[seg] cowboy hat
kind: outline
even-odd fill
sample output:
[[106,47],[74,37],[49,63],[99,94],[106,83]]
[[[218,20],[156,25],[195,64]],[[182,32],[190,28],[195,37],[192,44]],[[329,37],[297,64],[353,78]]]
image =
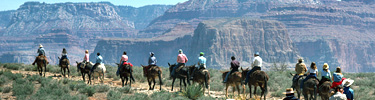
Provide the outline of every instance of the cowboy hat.
[[304,61],[303,58],[300,58],[297,60],[303,62]]
[[324,63],[323,68],[324,69],[329,69],[329,67],[327,63]]
[[39,44],[40,49],[42,46],[43,48],[42,44]]
[[354,81],[355,80],[348,79],[344,79],[346,80],[343,80],[342,84],[344,87],[348,87],[352,85]]
[[293,88],[287,88],[285,93],[284,91],[283,94],[290,94],[295,93],[293,90]]

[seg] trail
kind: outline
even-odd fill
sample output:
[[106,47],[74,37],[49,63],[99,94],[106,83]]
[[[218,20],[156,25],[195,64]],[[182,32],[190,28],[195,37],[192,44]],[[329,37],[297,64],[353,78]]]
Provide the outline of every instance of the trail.
[[[160,88],[158,84],[155,85],[155,89],[153,90],[148,90],[149,87],[147,82],[142,83],[137,81],[134,84],[133,82],[131,86],[133,90],[133,93],[142,93],[150,95],[154,93],[152,92],[158,92]],[[92,85],[107,85],[113,88],[118,87],[116,88],[121,87],[121,80],[115,80],[112,78],[106,78],[105,76],[103,83],[99,82],[99,78],[94,80]],[[60,80],[66,78],[70,80],[80,81],[84,80],[82,78],[82,76],[76,76],[64,77],[61,76],[61,73],[56,73],[46,72],[46,77],[52,77],[53,79]],[[225,92],[223,88],[223,91],[210,91],[210,96],[216,98],[225,98]],[[19,73],[25,75],[38,75],[38,72],[36,71],[31,71],[15,70],[11,70],[12,73]],[[97,99],[101,100],[102,99],[106,99],[106,95],[105,94],[95,93],[93,97],[89,97],[89,99]],[[173,87],[176,89],[173,91],[171,91],[171,87],[163,85],[162,86],[162,90],[168,91],[171,92],[178,92],[180,88],[177,86]],[[281,98],[271,97],[270,94],[272,93],[268,93],[267,98],[267,100],[278,100],[283,98]],[[228,92],[228,95],[233,95],[232,92],[231,87]],[[250,100],[258,100],[259,98],[259,96],[257,96],[258,98],[256,99],[251,98]],[[208,91],[205,91],[205,96],[208,96]],[[247,98],[249,98],[249,93],[246,93]],[[86,77],[86,82],[87,84],[88,77]],[[236,91],[234,95],[238,96]],[[175,84],[179,84],[178,80]],[[0,68],[2,70],[6,68]],[[242,93],[241,96],[243,96]]]

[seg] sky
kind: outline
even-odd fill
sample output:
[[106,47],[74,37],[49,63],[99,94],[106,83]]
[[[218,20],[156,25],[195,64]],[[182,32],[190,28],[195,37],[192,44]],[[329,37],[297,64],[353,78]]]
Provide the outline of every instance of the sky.
[[189,0],[0,0],[0,11],[13,10],[14,10],[18,9],[20,5],[21,5],[25,2],[30,1],[36,1],[48,3],[56,3],[73,2],[93,2],[108,1],[115,5],[124,5],[136,7],[141,7],[146,5],[161,4],[170,5],[174,5],[178,3],[182,3]]

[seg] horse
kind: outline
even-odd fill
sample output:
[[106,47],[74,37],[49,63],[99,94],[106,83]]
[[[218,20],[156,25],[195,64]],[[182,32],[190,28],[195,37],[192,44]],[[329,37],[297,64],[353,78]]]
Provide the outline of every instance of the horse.
[[[267,81],[269,80],[269,76],[263,71],[259,70],[254,71],[252,74],[251,74],[249,78],[250,78],[248,84],[250,91],[250,98],[252,98],[251,89],[252,91],[251,86],[254,86],[254,95],[256,95],[256,90],[258,86],[260,87],[262,91],[261,94],[260,98],[261,100],[262,96],[264,96],[264,100],[266,100],[266,96],[268,92],[267,89]],[[246,76],[246,75],[249,70],[249,68],[248,68],[244,70],[241,66],[242,74],[244,76]],[[244,78],[246,77],[244,77],[242,77]]]
[[321,100],[329,100],[330,96],[331,96],[331,92],[329,91],[331,91],[330,86],[331,88],[332,84],[330,81],[327,81],[323,82],[323,83],[319,85],[319,95],[321,96]]
[[[210,74],[208,70],[206,69],[198,69],[197,67],[191,66],[193,67],[189,67],[189,73],[191,73],[190,77],[191,76],[193,76],[193,85],[196,82],[202,86],[202,88],[204,84],[205,88],[203,89],[208,89],[208,96],[210,93]],[[193,72],[194,70],[194,74]]]
[[[146,68],[147,66],[140,65],[142,66],[145,73],[143,74],[149,73],[144,77],[146,77],[149,85],[149,90],[154,90],[155,85],[156,83],[155,79],[158,78],[159,78],[160,86],[160,91],[163,83],[162,82],[162,69],[158,66],[154,65],[156,66],[150,66],[146,71]],[[153,81],[153,85],[152,87],[152,83]]]
[[[123,88],[126,84],[127,86],[128,80],[130,80],[129,85],[131,87],[132,80],[130,79],[131,73],[130,74],[131,66],[127,64],[125,65],[120,64],[116,63],[118,66],[118,67],[122,67],[119,69],[119,74],[122,81],[122,84],[121,84]],[[124,85],[125,80],[126,82]]]
[[[236,87],[238,91],[238,95],[239,97],[241,93],[240,90],[239,85],[242,85],[242,86],[243,90],[243,94],[245,94],[245,85],[243,85],[242,84],[242,80],[243,80],[241,72],[237,72],[239,71],[232,73],[228,76],[228,79],[226,83],[223,83],[227,86],[226,87],[225,89],[226,93],[225,95],[227,99],[228,95],[228,87],[231,86],[233,87],[233,94],[234,96],[235,88]],[[227,74],[228,73],[231,71],[224,71],[226,72],[221,72],[222,74],[222,78],[224,81]]]
[[[172,77],[173,79],[172,83],[172,87],[171,91],[173,91],[174,85],[174,83],[177,77],[178,78],[180,79],[180,90],[182,90],[182,82],[184,83],[185,89],[186,87],[186,79],[188,83],[189,86],[190,84],[190,80],[187,78],[190,78],[188,66],[187,68],[186,66],[181,68],[176,68],[174,77]],[[175,64],[171,65],[172,64],[168,63],[169,67],[170,74],[171,74],[174,67],[178,65]]]
[[70,73],[69,66],[70,68],[70,63],[68,59],[66,58],[65,58],[61,60],[60,59],[62,58],[58,57],[59,61],[62,61],[58,63],[61,63],[59,65],[61,68],[61,73],[65,78],[66,70],[67,68],[68,74],[68,78]]
[[[38,56],[37,56],[33,64],[34,65],[36,61],[37,65],[37,69],[39,73],[39,75],[45,77],[47,63],[48,65],[49,63],[47,59],[44,55],[40,55]],[[44,68],[44,75],[42,74],[43,72],[43,66]]]
[[[300,87],[300,83],[302,83],[302,81],[307,77],[305,75],[301,75],[301,76],[296,83],[295,81],[292,86],[293,90],[296,90],[296,92],[298,96],[299,99],[302,92],[301,88]],[[294,76],[294,74],[290,73],[290,75]]]
[[310,100],[308,99],[309,97],[308,95],[310,94],[310,99],[316,100],[317,98],[317,90],[318,90],[317,86],[319,83],[319,81],[314,78],[309,78],[308,80],[304,82],[303,93],[305,100]]
[[[104,64],[99,64],[91,73],[90,71],[91,74],[90,75],[92,76],[92,80],[94,80],[94,79],[99,77],[101,83],[103,83],[106,70],[106,66],[105,68]],[[90,84],[92,84],[91,80],[91,77],[89,80]],[[93,84],[95,84],[95,80],[94,83]]]
[[[76,60],[77,66],[77,72],[81,71],[79,72],[81,72],[81,76],[82,76],[84,83],[85,81],[85,76],[87,73],[90,80],[91,78],[91,71],[90,71],[93,66],[93,63],[89,62],[87,64],[83,62],[78,63]],[[90,81],[88,81],[87,83],[88,85]]]

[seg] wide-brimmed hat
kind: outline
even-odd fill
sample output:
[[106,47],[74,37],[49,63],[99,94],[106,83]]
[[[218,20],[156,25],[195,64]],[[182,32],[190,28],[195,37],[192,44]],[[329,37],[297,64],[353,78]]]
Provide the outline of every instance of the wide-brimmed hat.
[[44,46],[40,44],[39,45],[40,48]]
[[324,63],[323,68],[324,69],[329,69],[329,65],[326,63]]
[[298,61],[303,62],[304,61],[303,58],[298,58]]
[[285,93],[284,91],[283,94],[290,94],[295,93],[293,90],[293,88],[287,88]]
[[354,81],[355,80],[350,79],[346,79],[344,80],[343,80],[342,84],[344,87],[348,87],[352,85]]

